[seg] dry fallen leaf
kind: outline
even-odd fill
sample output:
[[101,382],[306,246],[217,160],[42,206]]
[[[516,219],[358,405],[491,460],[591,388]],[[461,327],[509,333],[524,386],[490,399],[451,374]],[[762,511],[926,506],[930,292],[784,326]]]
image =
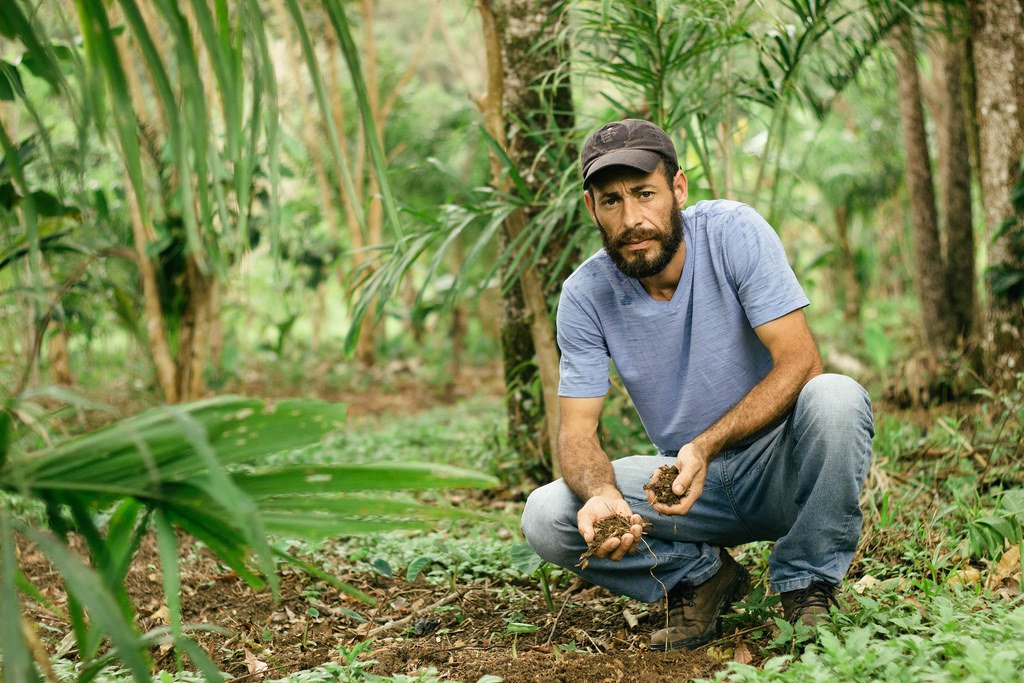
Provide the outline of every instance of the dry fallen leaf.
[[1021,565],[1020,544],[1007,549],[997,564],[993,573],[990,577],[990,584],[994,583],[996,585],[1006,580],[1016,578],[1019,580],[1021,572]]
[[741,664],[748,665],[753,661],[753,656],[748,647],[744,641],[739,641],[735,647],[735,651],[732,660]]
[[981,582],[981,572],[975,567],[969,566],[952,573],[949,579],[949,583],[954,583],[966,586],[972,586]]
[[1021,582],[1022,584],[1020,546],[1019,544],[1006,550],[990,575],[986,585],[990,590],[994,590],[1005,598],[1009,599],[1021,595]]
[[873,590],[881,582],[876,578],[870,575],[865,575],[853,585],[853,589],[856,593],[862,595],[866,592]]
[[257,658],[249,649],[244,650],[245,662],[248,672],[252,674],[264,672],[269,669],[269,665],[265,662]]

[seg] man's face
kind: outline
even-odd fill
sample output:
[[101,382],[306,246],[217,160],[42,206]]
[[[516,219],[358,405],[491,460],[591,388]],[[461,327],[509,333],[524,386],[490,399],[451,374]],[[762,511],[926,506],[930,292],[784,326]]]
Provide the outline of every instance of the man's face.
[[660,167],[650,174],[622,169],[622,173],[594,180],[587,198],[587,204],[601,233],[605,249],[616,266],[626,276],[641,279],[653,276],[664,270],[678,250],[683,240],[683,227],[680,214],[681,202],[686,200],[685,178],[671,187]]

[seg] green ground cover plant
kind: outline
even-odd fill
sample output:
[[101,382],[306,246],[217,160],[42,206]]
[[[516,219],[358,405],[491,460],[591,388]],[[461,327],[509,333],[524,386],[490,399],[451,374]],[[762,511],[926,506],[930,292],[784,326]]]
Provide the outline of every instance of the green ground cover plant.
[[[722,662],[714,680],[741,681],[867,680],[1007,681],[1024,666],[1024,646],[1018,637],[1024,627],[1024,603],[1020,595],[1019,533],[1024,516],[1024,483],[1016,465],[1024,423],[1019,393],[900,415],[878,405],[875,463],[864,495],[865,525],[861,549],[840,598],[846,609],[814,632],[793,628],[781,619],[775,597],[763,583],[756,585],[738,611],[727,618],[723,637],[705,651]],[[521,610],[546,601],[542,578],[548,582],[549,611],[556,611],[573,576],[543,564],[525,548],[517,531],[519,503],[511,501],[485,518],[463,520],[421,533],[393,532],[371,537],[352,537],[313,543],[283,538],[279,541],[304,561],[331,571],[350,570],[376,576],[383,585],[401,578],[443,587],[487,586],[496,609],[506,615],[489,638],[522,656],[524,637],[542,628]],[[349,450],[368,460],[376,453],[401,453],[411,462],[441,459],[450,465],[480,467],[481,443],[503,420],[500,401],[483,401],[409,415],[368,420],[316,453],[324,463]],[[451,681],[427,665],[416,673],[385,676],[371,672],[378,644],[372,639],[339,647],[334,662],[269,681]],[[770,544],[746,545],[739,558],[758,575],[764,576]],[[487,508],[489,494],[466,498],[456,495],[464,508]],[[560,651],[587,651],[588,643],[555,643]],[[190,674],[159,673],[157,680],[190,681]],[[643,615],[645,607],[623,601],[621,606]],[[453,615],[459,607],[439,607],[436,614]],[[101,680],[126,680],[108,671]]]

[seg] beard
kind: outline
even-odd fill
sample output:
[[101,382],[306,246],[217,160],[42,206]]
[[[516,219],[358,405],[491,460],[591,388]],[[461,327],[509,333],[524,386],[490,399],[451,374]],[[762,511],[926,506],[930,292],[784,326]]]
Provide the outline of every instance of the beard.
[[[678,250],[683,240],[683,223],[678,204],[674,204],[669,219],[671,230],[667,233],[653,229],[632,228],[625,231],[614,240],[610,239],[604,227],[598,222],[605,250],[616,267],[627,277],[642,279],[658,274],[668,265]],[[643,252],[634,252],[623,249],[627,244],[640,242],[648,239],[656,243],[653,247]]]

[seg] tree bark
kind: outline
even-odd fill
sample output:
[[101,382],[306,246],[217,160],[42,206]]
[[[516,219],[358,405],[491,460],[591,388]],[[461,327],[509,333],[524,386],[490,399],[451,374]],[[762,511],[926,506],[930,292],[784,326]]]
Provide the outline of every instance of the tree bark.
[[906,159],[908,192],[911,205],[917,291],[922,310],[925,334],[930,351],[936,357],[942,356],[951,346],[953,333],[947,304],[948,298],[945,268],[940,245],[935,195],[923,113],[922,97],[912,31],[908,23],[902,22],[894,31],[901,128]]
[[178,349],[176,364],[177,393],[180,401],[191,401],[201,398],[205,391],[204,369],[209,350],[208,346],[212,319],[216,312],[214,308],[215,297],[213,293],[216,283],[214,276],[203,272],[196,260],[190,254],[187,258],[185,289],[186,305],[179,322]]
[[[1024,3],[1020,0],[969,0],[969,6],[977,100],[977,118],[979,122],[980,170],[986,229],[991,242],[988,251],[988,268],[1003,268],[1018,272],[1024,271],[1024,249],[1019,233],[1014,243],[1014,229],[998,234],[1003,223],[1014,215],[1012,193],[1020,178],[1021,157],[1024,152]],[[1024,308],[1021,301],[995,295],[989,281],[989,309],[985,337],[989,352],[990,373],[997,379],[1024,370]]]
[[975,317],[975,244],[973,228],[971,185],[972,177],[966,119],[964,78],[966,46],[964,36],[955,28],[953,35],[938,35],[935,68],[938,78],[940,96],[937,101],[936,114],[936,137],[941,211],[946,227],[946,277],[953,334],[963,343],[971,336]]
[[836,207],[835,212],[842,278],[843,304],[843,316],[846,323],[853,324],[852,329],[859,330],[857,323],[860,319],[862,296],[861,286],[857,276],[856,261],[849,239],[850,207],[845,203]]
[[74,382],[74,377],[71,370],[69,348],[69,337],[66,326],[59,322],[52,322],[47,347],[49,365],[52,380],[56,385],[65,386],[72,386]]
[[[483,21],[488,67],[488,88],[484,104],[488,132],[499,142],[530,189],[536,189],[560,172],[541,150],[553,139],[566,137],[574,122],[570,84],[567,79],[551,77],[564,68],[565,57],[560,49],[538,49],[538,45],[556,46],[565,29],[564,3],[559,0],[480,0],[479,8]],[[557,458],[558,410],[558,355],[548,303],[563,278],[552,270],[566,247],[566,241],[553,240],[533,264],[520,265],[516,280],[502,296],[502,340],[511,443],[522,452],[541,452],[547,457],[552,477],[561,476]],[[505,222],[502,238],[503,248],[517,239],[532,217],[532,210],[517,209]],[[502,183],[506,189],[511,185],[498,159],[492,156],[492,174],[496,185]],[[537,406],[530,389],[539,376],[543,406]],[[567,156],[575,163],[575,150]],[[531,443],[535,434],[543,437]]]

